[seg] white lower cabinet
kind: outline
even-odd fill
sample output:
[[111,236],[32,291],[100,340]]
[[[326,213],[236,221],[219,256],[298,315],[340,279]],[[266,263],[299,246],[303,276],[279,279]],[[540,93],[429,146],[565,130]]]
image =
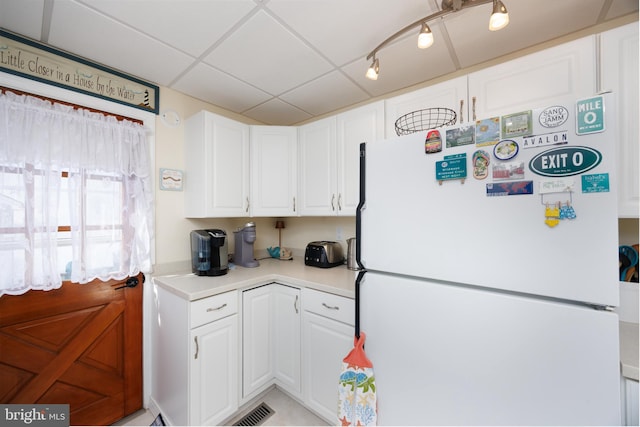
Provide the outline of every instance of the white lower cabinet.
[[301,392],[300,371],[300,332],[301,328],[300,297],[300,289],[275,283],[242,291],[243,319],[243,333],[242,337],[243,347],[243,384],[242,395],[244,399],[250,398],[265,390],[274,383],[298,398]]
[[305,405],[332,424],[337,423],[338,395],[338,382],[342,367],[342,360],[353,347],[354,333],[354,300],[338,296],[304,288],[303,293],[303,397]]
[[169,425],[217,425],[235,413],[238,408],[238,293],[233,291],[190,302],[156,285],[156,296],[152,328],[153,344],[152,356],[153,375],[151,399]]

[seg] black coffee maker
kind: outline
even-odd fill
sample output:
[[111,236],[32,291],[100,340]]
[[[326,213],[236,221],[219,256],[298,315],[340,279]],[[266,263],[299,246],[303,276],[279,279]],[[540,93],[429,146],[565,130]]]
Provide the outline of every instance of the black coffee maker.
[[204,230],[194,230],[190,232],[191,244],[192,272],[197,275],[202,276],[218,276],[226,274],[228,270],[228,245],[226,231],[219,229],[206,229]]

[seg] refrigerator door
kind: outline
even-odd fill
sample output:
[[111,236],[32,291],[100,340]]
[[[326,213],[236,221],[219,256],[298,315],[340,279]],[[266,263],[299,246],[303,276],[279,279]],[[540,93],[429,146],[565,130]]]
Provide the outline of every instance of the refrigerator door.
[[367,272],[361,287],[361,325],[367,336],[366,350],[376,373],[378,412],[378,424],[384,425],[620,425],[620,405],[618,320],[615,314],[574,305],[422,280]]
[[[366,202],[362,211],[361,242],[361,259],[367,270],[382,271],[530,294],[611,306],[618,306],[618,274],[617,209],[615,146],[616,142],[612,116],[613,101],[605,97],[608,129],[604,132],[578,136],[572,118],[561,127],[568,136],[567,144],[524,148],[523,137],[513,138],[520,146],[517,156],[507,162],[522,163],[524,178],[513,182],[532,181],[533,194],[487,197],[487,185],[498,183],[490,174],[493,164],[505,164],[493,155],[493,146],[478,147],[473,144],[444,149],[439,153],[425,154],[425,132],[366,144]],[[608,191],[592,192],[584,189],[581,174],[558,178],[536,175],[528,167],[533,157],[553,148],[578,146],[591,147],[603,155],[601,161],[586,174],[596,176],[608,185]],[[439,182],[436,178],[436,163],[444,160],[447,155],[465,155],[468,172],[466,181],[455,180]],[[560,220],[560,224],[552,228],[545,223],[547,203],[571,203],[577,218]],[[490,154],[489,176],[481,180],[472,177],[472,156],[480,148]],[[539,186],[560,179],[573,183],[573,191],[540,195]],[[560,163],[567,160],[561,154],[544,158],[547,163]],[[552,132],[535,123],[534,132]],[[533,111],[534,123],[541,108]],[[573,114],[575,102],[566,108]],[[580,154],[575,154],[576,162],[581,161]]]

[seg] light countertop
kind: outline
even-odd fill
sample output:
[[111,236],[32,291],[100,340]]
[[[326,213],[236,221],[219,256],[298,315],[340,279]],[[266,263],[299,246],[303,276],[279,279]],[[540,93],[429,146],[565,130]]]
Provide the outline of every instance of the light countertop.
[[233,290],[237,290],[273,282],[279,282],[303,288],[310,288],[350,298],[355,298],[355,280],[358,272],[347,269],[346,265],[329,268],[321,268],[306,266],[302,257],[294,257],[293,260],[283,261],[271,258],[259,260],[259,267],[247,268],[236,266],[228,271],[226,275],[209,277],[205,276],[198,276],[188,273],[159,276],[154,277],[154,283],[187,300],[192,301]]

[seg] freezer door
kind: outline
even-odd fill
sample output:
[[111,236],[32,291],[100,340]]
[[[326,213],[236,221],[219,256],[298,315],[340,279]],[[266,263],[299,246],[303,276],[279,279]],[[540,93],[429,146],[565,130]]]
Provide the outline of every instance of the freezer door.
[[620,404],[618,318],[614,313],[522,296],[387,275],[367,273],[361,286],[361,329],[367,334],[366,351],[374,366],[377,387],[378,421],[380,425],[620,425]]
[[[496,159],[492,146],[467,145],[443,148],[441,153],[425,154],[425,132],[366,144],[366,200],[361,215],[361,259],[367,269],[401,274],[610,306],[618,306],[618,233],[615,148],[615,126],[609,126],[605,132],[577,136],[572,116],[557,132],[567,135],[568,144],[525,148],[524,137],[513,138],[521,145],[517,156],[505,162]],[[601,161],[585,174],[556,177],[539,176],[530,170],[529,163],[536,156],[559,147],[575,150],[580,145],[602,153]],[[457,157],[467,168],[467,179],[438,181],[437,169],[449,161],[449,156]],[[490,159],[488,176],[483,179],[473,179],[473,157],[477,150],[484,150]],[[562,219],[556,227],[547,217],[558,203],[574,208],[575,219]],[[488,189],[510,183],[514,185],[513,191],[530,185],[534,193],[497,196]],[[492,175],[508,164],[522,171],[523,179],[501,181]],[[539,110],[533,110],[534,132],[541,139],[555,140],[538,122]],[[567,154],[546,154],[544,159],[547,165],[568,165]],[[540,194],[541,186],[563,189],[572,184],[573,191]],[[613,102],[606,97],[607,124],[613,123]],[[586,165],[586,155],[579,151],[570,157],[575,164]],[[583,182],[600,181],[600,187],[593,191]],[[566,104],[569,112],[576,108],[570,105]]]

